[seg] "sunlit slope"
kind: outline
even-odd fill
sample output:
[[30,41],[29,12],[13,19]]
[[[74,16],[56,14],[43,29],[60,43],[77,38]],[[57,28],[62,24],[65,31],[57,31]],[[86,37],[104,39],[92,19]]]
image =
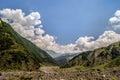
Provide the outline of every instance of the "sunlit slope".
[[93,67],[101,65],[104,65],[105,63],[105,67],[115,67],[120,66],[120,42],[115,42],[117,43],[114,43],[106,47],[101,48],[93,50],[94,51],[89,51],[81,53],[77,56],[76,56],[65,64],[63,67],[67,67],[78,66]]

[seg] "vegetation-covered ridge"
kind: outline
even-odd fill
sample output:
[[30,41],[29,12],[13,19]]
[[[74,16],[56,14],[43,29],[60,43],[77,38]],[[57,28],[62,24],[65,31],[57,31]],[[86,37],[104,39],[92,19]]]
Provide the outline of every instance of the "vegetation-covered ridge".
[[105,68],[106,67],[116,67],[120,66],[120,41],[115,43],[114,43],[106,47],[101,47],[103,48],[96,49],[92,51],[88,51],[81,53],[80,54],[76,56],[65,64],[65,65],[61,67],[66,68],[64,67],[68,68],[67,67],[77,66],[92,67],[98,66],[97,67],[101,66]]
[[34,70],[38,69],[41,65],[55,65],[56,63],[52,57],[50,56],[44,51],[40,49],[32,43],[19,35],[19,34],[14,31],[10,25],[6,23],[1,20],[0,21],[0,70]]

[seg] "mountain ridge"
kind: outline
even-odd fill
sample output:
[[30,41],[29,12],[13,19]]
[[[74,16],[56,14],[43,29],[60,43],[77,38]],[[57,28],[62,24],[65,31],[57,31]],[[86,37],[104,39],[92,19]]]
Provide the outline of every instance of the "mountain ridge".
[[14,30],[10,25],[6,23],[1,20],[0,21],[0,70],[10,70],[8,69],[13,70],[13,69],[24,70],[33,70],[37,69],[42,65],[56,65],[56,61],[44,51],[36,46],[31,42],[22,37],[16,32]]
[[119,62],[120,62],[120,41],[117,42],[113,43],[110,45],[106,47],[99,48],[92,51],[89,51],[83,52],[76,56],[70,60],[65,64],[62,66],[64,68],[76,66],[80,66],[91,67],[99,66],[105,64],[106,64],[105,67],[110,67],[110,66],[107,65],[111,65],[112,68],[112,66],[119,65],[120,65],[120,63],[117,64],[116,61]]

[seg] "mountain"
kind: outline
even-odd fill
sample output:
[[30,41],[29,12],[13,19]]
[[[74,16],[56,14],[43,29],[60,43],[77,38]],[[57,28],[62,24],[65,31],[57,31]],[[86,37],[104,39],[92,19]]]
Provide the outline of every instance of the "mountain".
[[49,55],[55,59],[59,66],[60,65],[64,65],[67,61],[71,59],[75,56],[79,54],[77,53],[68,53],[60,54],[62,53],[57,53],[51,50],[46,50],[46,51]]
[[34,70],[38,69],[41,65],[56,65],[56,61],[44,51],[39,48],[29,41],[22,37],[12,29],[12,27],[8,24],[0,20],[0,70]]
[[62,68],[75,66],[80,65],[78,66],[92,67],[101,65],[105,65],[105,67],[109,67],[120,66],[120,42],[115,42],[117,43],[114,43],[106,47],[101,47],[103,48],[96,49],[92,51],[88,51],[81,53],[73,58],[69,61],[63,66],[61,67],[64,67]]
[[55,58],[59,56],[60,56],[60,54],[55,52],[51,50],[46,50],[46,51],[51,57]]
[[120,65],[120,56],[116,58],[104,66],[107,67],[119,67]]
[[54,58],[59,65],[63,65],[68,61],[77,55],[79,54],[77,53],[67,53],[63,54],[59,56]]

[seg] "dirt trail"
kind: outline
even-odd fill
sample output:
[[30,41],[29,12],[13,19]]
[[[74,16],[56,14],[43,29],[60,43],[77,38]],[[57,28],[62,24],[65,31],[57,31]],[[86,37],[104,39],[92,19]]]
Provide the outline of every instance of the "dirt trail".
[[46,73],[55,73],[56,71],[54,70],[60,67],[55,66],[51,66],[49,67],[41,67],[40,70]]

